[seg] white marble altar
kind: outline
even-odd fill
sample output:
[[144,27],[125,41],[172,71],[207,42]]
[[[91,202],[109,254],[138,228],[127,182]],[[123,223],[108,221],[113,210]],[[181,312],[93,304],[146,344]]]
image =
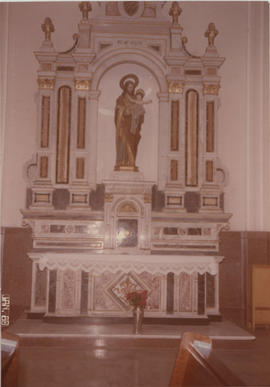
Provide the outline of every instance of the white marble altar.
[[148,290],[146,315],[156,317],[170,316],[191,318],[219,316],[219,264],[222,259],[219,255],[219,232],[228,226],[230,214],[224,213],[224,187],[227,182],[227,174],[218,156],[216,142],[218,131],[218,113],[220,78],[218,71],[224,60],[215,48],[215,39],[218,33],[213,22],[206,26],[205,36],[208,42],[204,55],[197,57],[188,51],[180,22],[181,8],[177,2],[170,3],[170,8],[159,2],[100,2],[92,7],[88,1],[79,4],[82,18],[70,49],[64,52],[55,51],[52,39],[54,28],[51,18],[46,18],[41,26],[46,38],[35,55],[38,61],[39,119],[37,130],[37,151],[24,170],[28,180],[28,207],[22,211],[25,223],[31,226],[33,231],[33,250],[28,254],[33,263],[31,312],[57,316],[127,316],[131,313],[126,298],[127,291]]

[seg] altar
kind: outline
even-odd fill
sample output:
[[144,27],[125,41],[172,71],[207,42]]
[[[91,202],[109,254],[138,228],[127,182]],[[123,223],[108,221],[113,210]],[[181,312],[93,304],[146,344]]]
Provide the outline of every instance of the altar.
[[33,229],[33,248],[28,254],[32,262],[32,283],[31,314],[60,317],[96,316],[127,317],[132,311],[127,299],[128,292],[147,290],[148,294],[145,316],[174,318],[219,318],[219,265],[223,258],[219,254],[219,232],[227,228],[230,215],[224,211],[224,189],[228,180],[227,172],[218,156],[217,144],[220,77],[217,72],[225,59],[218,54],[215,43],[218,32],[212,20],[206,28],[205,35],[207,46],[202,56],[196,56],[190,53],[179,19],[182,11],[178,2],[81,2],[79,6],[82,16],[70,50],[61,52],[55,50],[52,39],[54,31],[53,21],[48,16],[41,25],[45,40],[34,54],[39,64],[38,77],[38,103],[37,150],[25,166],[25,175],[28,184],[26,208],[22,210],[24,223]]

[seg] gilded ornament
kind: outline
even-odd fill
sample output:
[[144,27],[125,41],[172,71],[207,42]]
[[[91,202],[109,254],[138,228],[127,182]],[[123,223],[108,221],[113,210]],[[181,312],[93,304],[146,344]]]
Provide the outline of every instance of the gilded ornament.
[[37,81],[40,89],[48,89],[53,90],[54,88],[55,83],[55,79],[44,79],[38,78],[38,80]]
[[105,202],[112,202],[113,200],[113,195],[111,194],[106,193],[105,196]]
[[206,95],[206,94],[211,95],[218,95],[219,93],[220,85],[218,84],[203,84],[203,94]]
[[90,86],[91,84],[90,80],[76,80],[74,81],[75,85],[75,89],[78,90],[90,90]]
[[184,90],[184,83],[172,81],[170,82],[169,83],[169,93],[182,94]]

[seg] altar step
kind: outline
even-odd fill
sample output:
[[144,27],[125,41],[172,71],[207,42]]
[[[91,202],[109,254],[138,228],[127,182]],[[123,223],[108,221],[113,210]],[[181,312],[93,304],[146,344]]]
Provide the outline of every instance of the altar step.
[[[91,316],[87,315],[77,316],[60,316],[50,315],[42,313],[27,312],[27,319],[41,319],[45,322],[52,323],[71,324],[75,323],[82,324],[98,325],[125,324],[132,324],[132,317],[106,316]],[[143,322],[145,324],[149,324],[153,325],[157,324],[174,325],[209,325],[211,321],[222,321],[221,315],[215,315],[192,317],[175,317],[171,315],[167,317],[144,317]]]
[[255,339],[254,335],[228,321],[216,322],[212,322],[207,325],[186,325],[180,324],[176,325],[160,324],[148,324],[143,322],[143,329],[141,334],[135,335],[132,328],[132,322],[128,323],[100,324],[86,324],[74,323],[70,324],[60,323],[49,323],[42,320],[22,318],[16,321],[13,325],[9,327],[8,331],[17,335],[24,340],[41,340],[47,338],[51,340],[75,340],[82,341],[94,340],[108,341],[117,339],[126,340],[157,340],[159,341],[166,340],[178,342],[184,332],[197,332],[210,337],[216,341],[227,341],[231,343],[234,341],[248,342]]

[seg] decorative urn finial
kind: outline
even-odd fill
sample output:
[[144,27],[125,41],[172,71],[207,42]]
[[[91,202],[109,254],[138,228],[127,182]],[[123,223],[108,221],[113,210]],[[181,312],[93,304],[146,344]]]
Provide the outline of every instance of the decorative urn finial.
[[45,41],[51,41],[51,33],[55,31],[54,26],[50,18],[48,17],[46,17],[43,24],[41,26],[43,33],[44,31],[45,37]]
[[182,10],[177,1],[173,1],[169,12],[169,16],[173,17],[172,18],[172,24],[174,25],[178,25],[178,21],[179,17],[182,12]]
[[88,21],[88,14],[92,9],[90,2],[86,1],[83,1],[79,4],[79,8],[82,13],[82,20],[84,21]]
[[208,38],[208,46],[210,47],[214,47],[214,43],[215,39],[219,32],[216,29],[215,25],[214,23],[210,23],[208,26],[208,28],[204,35],[204,36]]

